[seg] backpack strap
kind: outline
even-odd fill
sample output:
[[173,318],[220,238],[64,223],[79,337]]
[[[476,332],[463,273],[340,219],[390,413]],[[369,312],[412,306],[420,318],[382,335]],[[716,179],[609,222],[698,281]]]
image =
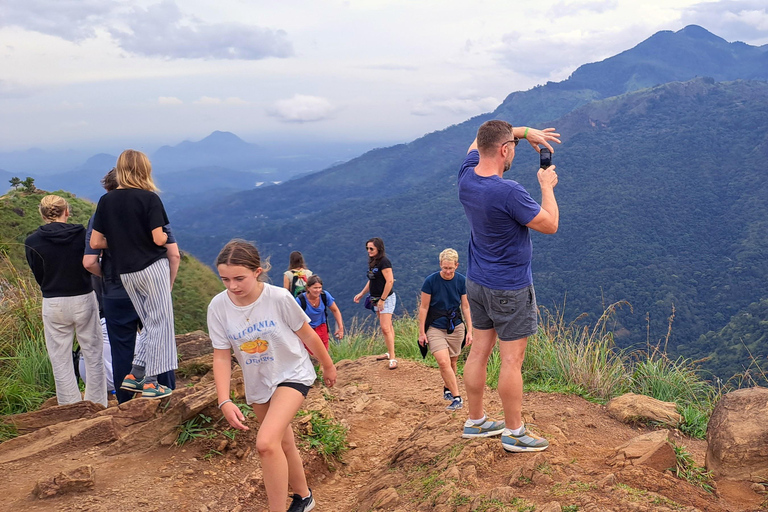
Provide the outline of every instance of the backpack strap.
[[302,293],[298,296],[302,310],[306,311],[307,305],[306,293]]
[[329,310],[328,299],[327,295],[325,291],[321,291],[321,298],[323,305],[324,303],[325,321],[325,322],[327,326],[329,322],[329,317],[328,312]]

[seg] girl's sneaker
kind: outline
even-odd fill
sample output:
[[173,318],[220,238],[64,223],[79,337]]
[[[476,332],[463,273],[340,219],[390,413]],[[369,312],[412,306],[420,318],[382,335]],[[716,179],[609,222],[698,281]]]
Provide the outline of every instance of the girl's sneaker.
[[132,374],[128,374],[124,379],[121,384],[120,389],[136,393],[142,393],[145,379],[146,378],[138,379]]
[[444,388],[444,390],[443,399],[452,402],[454,399],[453,395],[452,395],[451,391],[446,388]]
[[141,396],[143,398],[162,398],[168,396],[172,394],[172,390],[169,388],[160,384],[146,383],[148,384],[144,384],[143,389]]
[[291,504],[287,512],[307,512],[315,508],[315,503],[311,489],[310,490],[310,494],[308,498],[303,498],[297,494],[293,494]]
[[450,411],[454,411],[463,408],[463,401],[461,397],[455,397],[450,405],[449,405],[445,408]]

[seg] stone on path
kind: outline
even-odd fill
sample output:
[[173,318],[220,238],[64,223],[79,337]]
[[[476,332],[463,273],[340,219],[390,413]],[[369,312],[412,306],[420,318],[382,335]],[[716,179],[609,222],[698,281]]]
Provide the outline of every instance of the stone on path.
[[677,404],[670,402],[664,402],[648,396],[628,393],[615,398],[608,402],[607,409],[609,415],[616,419],[625,423],[631,423],[639,421],[645,422],[649,421],[668,424],[674,426],[680,423],[682,419],[681,415],[677,411]]
[[731,392],[722,397],[715,407],[708,424],[707,435],[708,445],[705,464],[707,469],[712,471],[715,477],[749,481],[759,483],[768,482],[768,388],[756,387]]
[[93,467],[89,465],[84,465],[72,470],[61,472],[52,477],[40,479],[35,486],[32,493],[40,499],[47,498],[72,492],[82,491],[90,489],[95,486],[95,471]]
[[636,437],[616,448],[615,454],[609,461],[610,465],[622,467],[631,465],[636,466],[642,465],[650,467],[660,472],[676,467],[676,456],[673,448],[669,442],[669,430],[660,430]]

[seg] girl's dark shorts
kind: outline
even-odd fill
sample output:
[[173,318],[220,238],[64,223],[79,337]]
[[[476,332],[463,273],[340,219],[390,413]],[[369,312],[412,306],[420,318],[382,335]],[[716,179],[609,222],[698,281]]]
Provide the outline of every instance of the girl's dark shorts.
[[517,290],[499,290],[491,289],[473,282],[467,278],[466,283],[469,304],[473,327],[480,330],[486,330],[495,329],[500,341],[511,341],[526,338],[536,333],[538,329],[538,310],[533,285]]
[[306,398],[311,387],[300,383],[290,382],[283,382],[279,384],[278,383],[277,387],[288,387],[294,389],[298,391]]

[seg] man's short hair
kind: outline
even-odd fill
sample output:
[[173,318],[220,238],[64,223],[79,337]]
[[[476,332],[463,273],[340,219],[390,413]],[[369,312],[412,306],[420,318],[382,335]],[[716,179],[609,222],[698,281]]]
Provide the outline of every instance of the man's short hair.
[[477,133],[477,145],[480,153],[487,153],[503,142],[510,140],[513,127],[510,123],[502,120],[491,120],[482,124]]
[[442,263],[444,261],[458,263],[459,257],[458,252],[451,248],[447,248],[440,253],[439,258],[439,263]]

